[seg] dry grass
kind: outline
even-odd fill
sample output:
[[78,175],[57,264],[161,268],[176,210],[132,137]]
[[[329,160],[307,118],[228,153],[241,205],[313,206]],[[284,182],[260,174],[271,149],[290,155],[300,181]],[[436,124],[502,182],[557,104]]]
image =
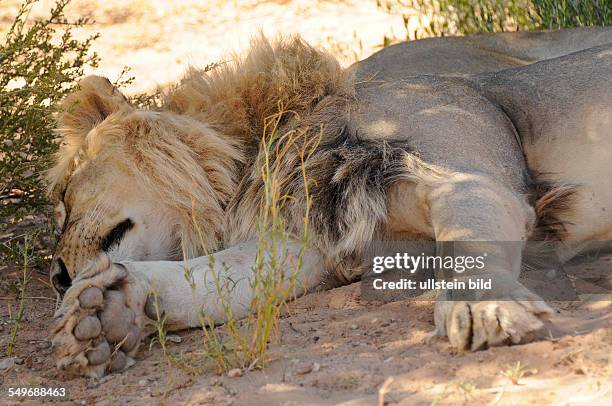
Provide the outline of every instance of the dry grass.
[[508,366],[505,370],[501,372],[502,376],[506,377],[511,381],[513,385],[519,385],[519,382],[523,377],[537,373],[537,370],[530,368],[523,364],[518,360],[516,363]]
[[[202,350],[187,354],[170,353],[167,348],[167,338],[165,330],[165,316],[160,312],[156,296],[157,340],[161,346],[169,366],[175,367],[192,374],[200,374],[211,368],[220,374],[236,368],[242,371],[263,368],[268,361],[268,348],[278,337],[280,316],[288,301],[295,298],[294,291],[309,237],[310,181],[305,170],[305,164],[318,145],[319,138],[305,139],[308,131],[302,130],[279,134],[278,127],[282,117],[290,113],[280,109],[279,113],[267,118],[260,145],[260,154],[263,158],[260,170],[265,192],[258,219],[258,245],[249,282],[253,295],[249,308],[249,315],[244,319],[239,319],[232,310],[235,282],[230,276],[231,272],[226,265],[215,263],[214,256],[209,255],[209,273],[214,285],[214,295],[226,321],[222,326],[216,326],[212,316],[204,309],[196,308],[203,334]],[[297,236],[289,234],[282,212],[284,205],[293,197],[282,194],[281,185],[285,182],[279,174],[284,157],[290,150],[297,148],[301,164],[306,201],[301,235]],[[192,272],[189,267],[185,267],[185,279],[191,288],[193,302],[196,303],[196,287]],[[300,248],[297,257],[289,256],[288,245],[298,242]]]
[[31,244],[31,237],[27,234],[24,238],[23,244],[20,248],[20,259],[22,270],[20,277],[17,283],[18,287],[18,304],[15,316],[10,315],[13,325],[11,332],[10,339],[6,351],[6,356],[10,358],[13,354],[14,348],[16,344],[21,324],[25,315],[26,306],[28,298],[28,287],[31,277],[30,257],[32,254],[33,247]]

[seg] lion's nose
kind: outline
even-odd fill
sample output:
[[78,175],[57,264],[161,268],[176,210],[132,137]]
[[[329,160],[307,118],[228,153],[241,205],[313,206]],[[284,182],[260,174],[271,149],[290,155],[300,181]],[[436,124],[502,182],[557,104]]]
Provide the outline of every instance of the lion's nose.
[[61,258],[56,258],[53,262],[51,266],[50,275],[51,281],[56,291],[57,291],[62,297],[71,285],[72,281],[67,268],[64,262]]

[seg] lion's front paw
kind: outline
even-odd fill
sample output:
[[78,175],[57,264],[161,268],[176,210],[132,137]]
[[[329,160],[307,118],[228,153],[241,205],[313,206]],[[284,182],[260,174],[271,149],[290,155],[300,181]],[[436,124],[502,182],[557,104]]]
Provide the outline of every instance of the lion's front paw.
[[540,300],[527,300],[521,301],[510,300],[506,301],[490,301],[472,302],[460,301],[456,302],[448,301],[440,301],[436,303],[435,313],[436,333],[440,335],[447,335],[452,346],[461,350],[479,350],[495,346],[517,344],[532,341],[543,328],[543,321],[552,315],[553,311],[546,303]]
[[100,377],[109,372],[122,371],[134,363],[133,356],[136,352],[143,333],[145,318],[143,311],[147,293],[142,284],[136,282],[124,267],[118,264],[112,264],[107,257],[103,256],[77,278],[67,292],[56,315],[57,320],[52,329],[53,338],[52,342],[58,368],[91,377]]

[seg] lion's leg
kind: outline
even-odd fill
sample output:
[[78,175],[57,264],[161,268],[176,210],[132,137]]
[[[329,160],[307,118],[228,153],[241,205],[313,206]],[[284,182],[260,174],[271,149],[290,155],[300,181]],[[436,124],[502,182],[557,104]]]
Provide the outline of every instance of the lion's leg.
[[[175,330],[199,326],[204,322],[223,323],[226,319],[226,309],[231,309],[233,317],[241,318],[246,316],[254,294],[253,267],[257,252],[257,241],[250,241],[209,256],[181,262],[137,262],[112,264],[106,256],[99,257],[87,270],[80,273],[68,290],[56,315],[57,320],[53,328],[53,345],[58,367],[82,375],[99,377],[109,372],[121,371],[134,363],[133,358],[137,351],[141,339],[150,332],[159,312],[165,316],[165,328]],[[323,269],[320,257],[315,250],[305,250],[298,272],[296,265],[301,252],[298,244],[288,244],[283,263],[276,268],[285,273],[277,276],[284,279],[283,288],[294,287],[292,295],[300,295],[320,283]],[[267,275],[271,258],[265,257],[262,275]],[[200,318],[204,311],[211,319]]]
[[[431,220],[439,250],[438,255],[467,256],[477,257],[487,253],[484,268],[478,272],[477,278],[491,278],[492,286],[490,291],[469,292],[468,296],[457,296],[456,292],[441,291],[435,310],[436,333],[448,336],[452,345],[457,348],[476,350],[490,346],[522,342],[530,338],[534,332],[542,327],[541,318],[549,315],[552,311],[539,297],[528,290],[517,281],[521,265],[521,254],[529,228],[534,222],[533,210],[514,192],[484,176],[461,174],[431,189],[428,196]],[[451,279],[462,279],[461,274],[452,272]]]
[[[155,296],[159,308],[165,315],[168,330],[175,330],[201,326],[203,311],[210,322],[221,323],[226,322],[227,308],[235,318],[245,318],[248,314],[253,295],[257,293],[253,286],[255,278],[253,269],[257,252],[257,241],[249,241],[211,255],[180,262],[161,261],[157,262],[132,262],[123,264],[131,274],[138,278],[147,279],[155,295],[150,295],[144,310],[150,318],[155,318]],[[289,244],[284,259],[284,264],[277,269],[285,273],[276,277],[284,279],[283,290],[292,285],[292,296],[300,296],[321,283],[323,268],[321,257],[315,250],[305,250],[298,269],[300,248],[299,244]],[[263,273],[269,272],[269,261],[263,267]]]
[[[539,179],[563,186],[567,185],[575,187],[575,194],[565,202],[555,205],[559,210],[552,215],[565,224],[565,239],[577,244],[590,241],[610,241],[612,237],[612,183],[609,178],[612,171],[612,71],[612,46],[604,45],[568,55],[562,58],[538,63],[520,69],[508,70],[503,74],[491,76],[483,82],[481,89],[490,99],[498,103],[512,121],[522,141],[523,150],[529,169],[537,175]],[[612,29],[608,29],[600,31],[612,36]]]
[[612,114],[608,106],[606,110],[595,106],[580,124],[582,131],[565,131],[561,129],[555,129],[550,136],[543,137],[526,146],[526,152],[531,167],[538,172],[547,175],[541,175],[542,179],[561,185],[574,186],[575,192],[569,203],[571,209],[558,213],[558,217],[565,225],[565,239],[575,242],[600,241],[612,241],[612,182],[605,176],[612,173]]

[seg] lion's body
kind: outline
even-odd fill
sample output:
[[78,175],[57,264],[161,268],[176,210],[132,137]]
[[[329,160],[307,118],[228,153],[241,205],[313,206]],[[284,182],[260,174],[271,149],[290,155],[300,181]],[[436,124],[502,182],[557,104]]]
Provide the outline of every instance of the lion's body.
[[[360,108],[355,118],[357,130],[363,138],[404,139],[411,149],[418,152],[423,161],[455,172],[484,173],[515,193],[526,196],[527,200],[533,202],[532,196],[542,197],[542,191],[535,190],[539,185],[577,186],[569,202],[559,205],[565,209],[551,215],[558,216],[556,225],[564,224],[564,230],[541,230],[545,232],[564,232],[556,237],[575,241],[612,239],[612,183],[599,182],[598,174],[612,173],[612,136],[610,131],[612,98],[612,66],[609,61],[611,53],[609,44],[585,50],[570,56],[498,72],[463,75],[434,76],[412,72],[398,78],[397,68],[386,76],[378,75],[369,82],[358,84],[357,91]],[[598,41],[612,43],[612,35],[609,30],[600,33],[595,42],[578,42],[582,46],[596,45]],[[386,66],[396,67],[408,62],[410,52],[403,52],[396,57],[400,61],[387,60]],[[358,66],[362,80],[371,75],[374,69],[367,60]],[[484,71],[492,66],[481,67],[478,60],[469,59],[470,69]],[[543,238],[542,234],[536,233],[529,236],[536,239]],[[502,61],[499,66],[513,65]],[[556,50],[562,55],[569,51]],[[376,59],[371,65],[380,65]],[[416,224],[407,228],[417,229]],[[552,105],[546,100],[555,100]]]
[[[294,197],[284,206],[289,230],[300,234],[306,201],[299,150],[317,146],[303,167],[312,180],[310,216],[312,248],[317,252],[309,263],[317,266],[319,256],[327,270],[344,283],[359,278],[363,250],[375,239],[455,241],[519,241],[556,238],[579,243],[592,239],[612,240],[612,183],[600,178],[612,174],[612,30],[604,28],[529,34],[519,33],[421,41],[393,46],[345,70],[330,56],[315,50],[296,39],[280,41],[273,45],[262,39],[255,42],[249,56],[207,72],[194,69],[167,96],[161,112],[139,112],[118,96],[113,88],[99,78],[90,78],[66,104],[76,107],[61,118],[66,143],[51,176],[53,191],[64,213],[63,237],[56,253],[55,285],[75,276],[98,249],[91,247],[93,241],[115,261],[175,260],[181,251],[191,257],[251,240],[257,236],[257,217],[264,197],[259,144],[274,121],[279,138],[274,142],[272,160],[279,166],[283,193]],[[458,347],[478,348],[507,341],[519,342],[526,333],[541,325],[538,318],[550,309],[510,282],[522,304],[495,304],[508,312],[513,333],[472,323],[488,321],[488,307],[441,304],[436,311],[436,327]],[[198,324],[193,315],[181,314],[187,294],[173,266],[163,263],[132,263],[133,287],[124,294],[141,294],[156,281],[161,283],[170,320],[176,328]],[[515,275],[521,266],[521,245],[503,251],[489,273]],[[294,147],[279,155],[286,134],[293,134]],[[119,177],[123,184],[119,189],[109,186]],[[131,300],[140,311],[144,300]],[[456,325],[457,318],[468,317],[468,322]],[[513,322],[514,313],[527,315]]]

